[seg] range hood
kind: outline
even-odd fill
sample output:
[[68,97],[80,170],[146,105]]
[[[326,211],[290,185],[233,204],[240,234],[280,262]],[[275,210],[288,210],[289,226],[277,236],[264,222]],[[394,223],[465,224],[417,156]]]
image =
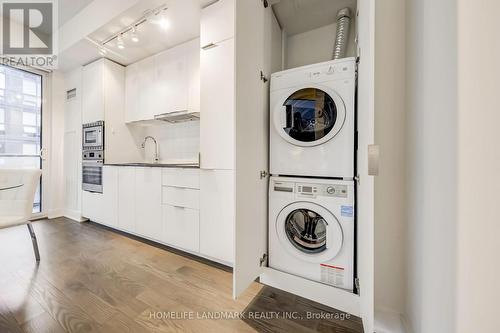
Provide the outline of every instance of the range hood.
[[190,112],[186,110],[182,110],[184,111],[179,111],[160,114],[154,116],[155,121],[156,120],[163,121],[171,123],[177,123],[196,120],[199,120],[200,116],[200,112]]

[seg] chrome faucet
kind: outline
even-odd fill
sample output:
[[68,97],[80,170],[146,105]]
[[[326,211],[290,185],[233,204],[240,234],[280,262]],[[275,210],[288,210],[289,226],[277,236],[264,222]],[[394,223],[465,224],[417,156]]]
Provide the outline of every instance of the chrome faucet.
[[155,152],[154,159],[154,163],[158,163],[159,161],[158,145],[156,140],[154,137],[150,136],[146,136],[144,139],[143,144],[142,142],[141,146],[144,150],[145,146],[145,145],[148,139],[150,139],[154,142],[155,146]]

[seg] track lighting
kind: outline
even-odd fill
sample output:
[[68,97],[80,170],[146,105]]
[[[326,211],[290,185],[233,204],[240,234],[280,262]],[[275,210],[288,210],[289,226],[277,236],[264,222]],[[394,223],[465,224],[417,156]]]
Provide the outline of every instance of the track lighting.
[[133,26],[131,32],[130,38],[132,42],[136,43],[139,42],[139,38],[137,32],[136,26]]
[[122,35],[120,35],[122,34],[118,35],[117,39],[117,43],[116,44],[119,49],[124,49],[125,47],[125,46]]

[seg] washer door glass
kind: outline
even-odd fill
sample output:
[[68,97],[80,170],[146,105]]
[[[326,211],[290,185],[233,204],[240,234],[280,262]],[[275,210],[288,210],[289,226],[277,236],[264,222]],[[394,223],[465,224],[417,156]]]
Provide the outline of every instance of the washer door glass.
[[285,232],[288,239],[295,248],[302,252],[309,254],[320,253],[326,250],[326,241],[327,223],[321,215],[309,209],[296,209],[289,213],[285,222]]
[[322,90],[317,88],[305,88],[297,91],[287,98],[284,103],[286,116],[286,123],[284,130],[289,136],[298,141],[305,142],[312,142],[317,141],[328,135],[334,127],[337,120],[337,107],[332,97]]

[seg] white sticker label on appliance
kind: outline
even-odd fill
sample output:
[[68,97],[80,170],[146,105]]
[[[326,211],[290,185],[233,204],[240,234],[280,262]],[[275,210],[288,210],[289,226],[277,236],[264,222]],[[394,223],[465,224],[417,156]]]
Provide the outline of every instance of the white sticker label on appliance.
[[344,281],[345,273],[344,268],[331,265],[324,264],[320,264],[321,270],[321,282],[338,287],[343,287],[344,285]]
[[342,205],[341,208],[341,216],[344,217],[353,217],[354,215],[354,211],[353,206],[346,206]]

